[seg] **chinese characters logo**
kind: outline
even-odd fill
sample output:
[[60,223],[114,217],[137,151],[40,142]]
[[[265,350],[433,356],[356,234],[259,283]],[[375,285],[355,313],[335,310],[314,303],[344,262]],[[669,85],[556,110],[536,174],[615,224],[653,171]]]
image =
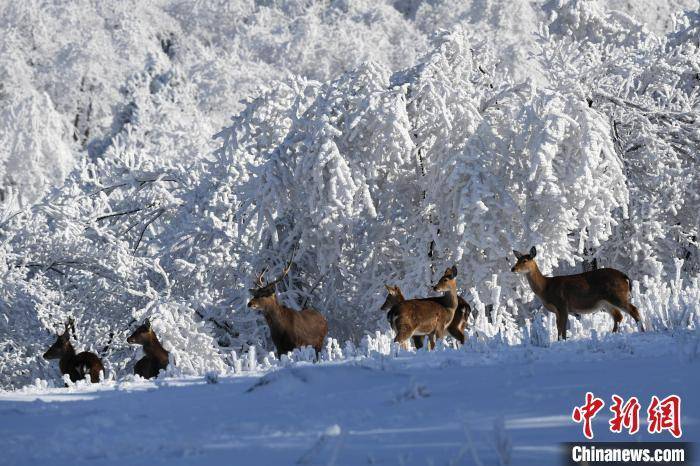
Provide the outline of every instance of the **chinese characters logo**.
[[[676,395],[670,395],[663,399],[653,395],[646,411],[647,430],[650,435],[667,431],[677,438],[682,437],[681,418],[681,398]],[[640,426],[640,417],[641,405],[638,399],[633,396],[626,400],[617,395],[612,395],[612,404],[609,409],[612,413],[612,417],[608,422],[611,433],[621,433],[624,429],[631,435],[638,433]],[[582,423],[583,433],[587,439],[594,439],[592,422],[595,417],[605,406],[605,402],[600,398],[595,397],[593,393],[587,391],[584,405],[574,407],[572,414],[572,420],[577,423]]]

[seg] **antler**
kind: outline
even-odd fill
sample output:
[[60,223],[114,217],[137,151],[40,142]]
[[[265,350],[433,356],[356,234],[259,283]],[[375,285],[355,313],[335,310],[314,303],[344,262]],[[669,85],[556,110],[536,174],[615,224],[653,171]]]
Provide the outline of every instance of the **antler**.
[[287,263],[283,270],[282,275],[277,278],[272,282],[269,284],[276,284],[283,280],[288,273],[291,268],[293,261],[295,255],[297,250],[297,246],[295,246]]
[[288,273],[291,268],[292,263],[297,250],[297,246],[295,246],[289,259],[280,276],[271,282],[266,283],[262,280],[264,275],[270,267],[266,265],[264,269],[256,276],[255,283],[258,289],[268,286],[276,284],[283,280]]
[[269,267],[265,266],[261,272],[256,276],[256,285],[259,289],[265,286],[265,284],[263,281],[263,277],[264,275],[267,271]]

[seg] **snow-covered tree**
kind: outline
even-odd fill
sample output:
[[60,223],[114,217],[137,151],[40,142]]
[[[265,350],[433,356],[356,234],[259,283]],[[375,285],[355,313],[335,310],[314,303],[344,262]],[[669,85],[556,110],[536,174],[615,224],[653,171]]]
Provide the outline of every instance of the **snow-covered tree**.
[[[554,72],[557,88],[570,90],[604,118],[610,127],[608,139],[614,144],[615,152],[622,163],[630,200],[627,216],[619,211],[612,238],[603,244],[594,244],[591,256],[599,259],[599,263],[617,266],[638,277],[644,274],[657,276],[674,271],[674,258],[683,258],[687,273],[696,274],[700,269],[699,231],[700,221],[700,158],[700,139],[697,135],[697,120],[700,109],[700,53],[699,12],[690,12],[677,18],[676,29],[665,37],[657,38],[627,17],[622,25],[606,16],[591,2],[571,1],[563,7],[559,17],[577,16],[577,32],[567,31],[563,37],[559,26],[552,35],[544,35],[543,64]],[[591,26],[601,23],[607,24],[604,35],[601,28]]]

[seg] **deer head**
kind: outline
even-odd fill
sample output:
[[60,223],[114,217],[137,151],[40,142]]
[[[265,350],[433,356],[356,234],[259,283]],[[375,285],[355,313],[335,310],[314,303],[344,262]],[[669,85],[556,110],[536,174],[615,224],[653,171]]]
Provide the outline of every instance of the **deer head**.
[[513,253],[517,260],[516,264],[512,267],[511,271],[517,273],[524,274],[528,274],[534,271],[537,266],[534,260],[536,256],[537,252],[534,246],[530,249],[529,254],[525,254],[513,249]]
[[382,310],[386,310],[391,309],[394,305],[399,303],[405,301],[399,286],[385,285],[388,293],[385,301],[381,307]]
[[444,292],[449,291],[452,289],[456,289],[456,282],[457,270],[455,264],[451,267],[446,269],[443,275],[437,283],[433,288],[434,291],[439,292]]
[[56,340],[47,351],[43,354],[43,358],[48,360],[55,359],[60,359],[65,355],[75,351],[74,350],[70,342],[70,328],[74,327],[73,319],[71,317],[65,325],[63,333],[57,336]]
[[267,283],[264,280],[264,275],[268,269],[268,265],[257,275],[255,280],[256,288],[248,289],[252,296],[247,305],[249,307],[260,310],[263,310],[276,304],[276,285],[284,279],[289,272],[291,267],[296,249],[295,249],[283,270],[281,275],[279,276],[271,282]]
[[131,344],[138,344],[143,345],[149,343],[155,336],[151,326],[150,320],[146,318],[143,324],[138,327],[127,339],[127,342]]

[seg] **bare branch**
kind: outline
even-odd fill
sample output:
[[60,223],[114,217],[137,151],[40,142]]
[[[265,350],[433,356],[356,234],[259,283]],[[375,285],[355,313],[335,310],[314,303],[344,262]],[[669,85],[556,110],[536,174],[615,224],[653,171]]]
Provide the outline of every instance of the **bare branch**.
[[149,225],[150,225],[157,219],[166,211],[162,208],[158,210],[158,212],[153,217],[146,222],[140,234],[136,244],[134,248],[134,253],[136,252],[138,248]]
[[101,216],[96,218],[95,221],[100,221],[106,219],[125,215],[129,215],[140,211],[144,209],[142,208],[136,208],[138,209],[134,209],[126,211],[118,212]]
[[[180,180],[176,178],[172,177],[166,177],[162,178],[142,179],[133,180],[137,183],[139,183],[138,189],[149,183],[153,183],[158,181],[171,182],[181,184]],[[110,192],[120,188],[126,187],[132,185],[132,182],[123,182],[117,184],[101,188],[89,194],[91,197],[96,195],[102,192]]]

